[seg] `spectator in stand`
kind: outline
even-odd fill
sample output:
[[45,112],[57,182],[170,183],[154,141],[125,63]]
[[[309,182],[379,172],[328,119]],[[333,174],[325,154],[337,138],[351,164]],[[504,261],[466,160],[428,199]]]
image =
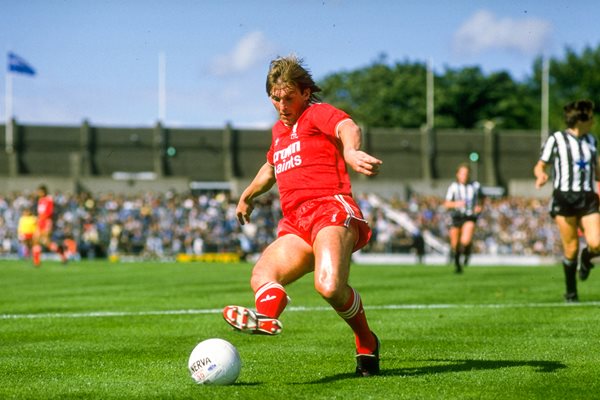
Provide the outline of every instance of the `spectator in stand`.
[[[87,237],[97,239],[96,258],[110,255],[127,254],[128,241],[122,238],[123,226],[131,215],[133,220],[132,225],[145,226],[140,210],[144,203],[152,204],[152,212],[145,217],[146,223],[158,226],[158,234],[162,240],[162,257],[173,257],[180,253],[194,254],[192,242],[198,238],[198,247],[203,248],[202,240],[220,230],[224,232],[225,237],[219,242],[210,244],[218,251],[239,252],[243,242],[244,249],[254,254],[262,252],[275,237],[276,222],[281,216],[279,198],[274,194],[264,195],[256,201],[251,225],[238,226],[232,211],[236,204],[229,197],[213,195],[194,196],[190,193],[172,194],[147,193],[142,195],[128,196],[111,193],[94,195],[87,193],[73,195],[55,194],[54,212],[56,221],[53,234],[53,240],[73,238],[84,258],[87,254],[84,237],[90,233],[86,229],[87,224],[95,224],[95,233]],[[561,244],[555,225],[547,212],[549,199],[505,197],[493,199],[487,197],[473,237],[473,251],[482,254],[502,255],[506,254],[550,256],[561,252]],[[413,192],[407,201],[400,200],[397,196],[390,198],[389,204],[407,214],[423,232],[427,232],[448,241],[447,221],[449,217],[443,206],[443,199],[432,195],[420,195]],[[18,239],[18,221],[22,209],[35,207],[35,199],[30,193],[12,193],[0,197],[0,253],[17,254],[20,247]],[[377,226],[374,220],[387,217],[378,208],[368,205],[370,226],[373,230],[372,246],[363,247],[362,252],[407,251],[400,243],[406,234],[390,219],[381,225],[392,239],[392,246],[377,245]],[[142,230],[142,251],[150,231]],[[361,196],[360,201],[364,206],[368,203],[367,196]],[[213,207],[210,218],[206,211],[208,207]]]

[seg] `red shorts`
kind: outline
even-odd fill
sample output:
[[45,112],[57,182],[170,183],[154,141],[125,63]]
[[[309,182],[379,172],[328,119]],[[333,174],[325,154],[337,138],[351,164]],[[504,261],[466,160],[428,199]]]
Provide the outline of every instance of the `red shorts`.
[[300,237],[307,243],[312,246],[317,234],[322,228],[330,226],[340,226],[349,227],[353,223],[358,229],[358,238],[352,251],[356,251],[367,245],[372,233],[358,206],[351,196],[343,195],[334,195],[315,199],[304,202],[295,210],[281,220],[278,225],[278,238],[287,234],[293,234]]
[[40,234],[44,234],[49,233],[52,231],[52,220],[50,219],[38,219],[38,231]]

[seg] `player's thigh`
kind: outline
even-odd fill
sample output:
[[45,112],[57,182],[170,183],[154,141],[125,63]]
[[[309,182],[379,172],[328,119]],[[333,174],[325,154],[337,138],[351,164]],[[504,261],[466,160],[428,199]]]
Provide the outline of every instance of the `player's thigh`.
[[566,257],[573,258],[577,256],[578,246],[578,222],[577,217],[571,216],[567,217],[565,216],[557,215],[555,218],[563,246],[563,250]]
[[461,228],[456,226],[451,226],[449,229],[449,237],[451,246],[454,247],[457,245],[460,236],[461,230]]
[[358,229],[353,223],[349,227],[337,226],[329,226],[321,229],[317,235],[314,242],[315,264],[315,287],[320,294],[326,298],[345,297],[345,289],[348,283],[352,250],[356,242],[358,235]]
[[292,234],[288,234],[278,238],[265,249],[253,269],[251,285],[255,291],[266,282],[277,282],[283,285],[293,282],[308,273],[313,271],[314,265],[314,258],[311,246],[298,236]]
[[50,235],[50,231],[46,230],[48,229],[42,229],[44,230],[40,230],[38,235],[38,239],[41,243],[45,244],[48,242],[49,242]]
[[600,213],[594,213],[582,217],[580,221],[581,223],[586,241],[589,247],[597,251],[600,246]]
[[463,225],[461,231],[461,235],[460,239],[461,243],[466,244],[471,243],[475,228],[475,222],[473,221],[466,221]]

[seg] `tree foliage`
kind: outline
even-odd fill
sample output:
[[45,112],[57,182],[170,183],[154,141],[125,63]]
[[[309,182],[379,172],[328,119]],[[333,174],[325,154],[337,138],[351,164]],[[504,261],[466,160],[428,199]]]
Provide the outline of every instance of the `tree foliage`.
[[419,127],[425,119],[425,90],[426,68],[424,64],[416,63],[399,63],[392,66],[385,65],[384,60],[380,60],[367,67],[355,71],[332,74],[319,83],[324,93],[324,100],[336,105],[351,114],[353,118],[361,123],[372,126],[387,127],[399,126],[404,127]]
[[535,112],[538,105],[529,94],[528,88],[515,82],[508,73],[503,71],[485,76],[477,66],[458,70],[448,70],[441,76],[436,79],[438,83],[436,87],[436,114],[435,125],[439,127],[456,128],[474,128],[489,120],[494,121],[496,125],[505,128],[530,128],[535,122],[539,122],[539,118]]
[[[441,128],[476,128],[486,121],[493,120],[498,128],[539,130],[541,122],[541,92],[542,60],[540,56],[533,62],[531,75],[522,81],[517,81],[506,71],[484,74],[479,67],[467,67],[460,69],[447,69],[434,75],[435,88],[434,103],[435,126]],[[363,68],[328,75],[320,82],[325,100],[347,111],[359,122],[367,125],[381,127],[419,127],[426,123],[426,79],[427,69],[425,63],[405,61],[389,65],[384,54],[378,60]],[[565,49],[564,59],[550,59],[550,128],[557,129],[563,128],[562,107],[568,102],[582,98],[588,98],[600,105],[600,50],[600,45],[595,48],[587,47],[579,54],[571,48]]]
[[[550,120],[549,124],[552,130],[564,128],[563,109],[565,104],[578,99],[590,99],[596,103],[596,113],[600,108],[600,76],[597,72],[600,67],[600,44],[595,49],[588,46],[579,55],[572,48],[566,48],[564,59],[549,59],[550,74],[549,97]],[[536,90],[540,90],[540,86],[542,70],[542,58],[537,58],[534,63],[532,80],[528,83]]]

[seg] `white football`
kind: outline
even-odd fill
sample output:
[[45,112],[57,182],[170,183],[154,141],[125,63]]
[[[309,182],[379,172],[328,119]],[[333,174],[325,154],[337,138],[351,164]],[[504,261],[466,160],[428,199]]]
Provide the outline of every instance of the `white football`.
[[238,351],[232,344],[225,340],[217,338],[211,338],[198,343],[191,353],[188,362],[188,367],[192,377],[197,384],[227,385],[234,383],[240,374],[241,366],[241,360]]

